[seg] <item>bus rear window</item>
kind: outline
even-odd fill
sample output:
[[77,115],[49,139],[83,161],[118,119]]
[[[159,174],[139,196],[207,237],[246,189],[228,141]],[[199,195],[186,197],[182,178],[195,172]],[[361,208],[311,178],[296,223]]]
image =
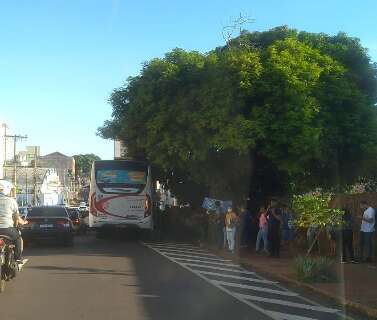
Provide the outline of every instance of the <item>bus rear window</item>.
[[99,169],[96,173],[96,177],[97,183],[102,184],[145,184],[146,182],[146,172],[140,171],[136,171],[120,169]]

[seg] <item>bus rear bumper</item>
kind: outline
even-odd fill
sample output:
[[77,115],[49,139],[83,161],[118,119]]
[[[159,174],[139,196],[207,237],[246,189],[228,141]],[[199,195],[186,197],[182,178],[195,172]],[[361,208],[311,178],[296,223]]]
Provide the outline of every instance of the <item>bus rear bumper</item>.
[[99,229],[103,228],[110,229],[136,229],[153,230],[153,219],[148,217],[141,220],[135,221],[94,221],[91,227],[93,229]]

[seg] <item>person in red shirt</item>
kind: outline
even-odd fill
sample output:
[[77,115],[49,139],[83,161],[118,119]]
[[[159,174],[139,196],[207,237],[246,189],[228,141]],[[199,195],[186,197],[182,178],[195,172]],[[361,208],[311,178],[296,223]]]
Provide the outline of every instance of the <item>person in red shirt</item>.
[[268,227],[267,212],[266,207],[262,206],[259,211],[259,230],[257,235],[256,246],[256,252],[260,252],[261,250],[261,240],[263,240],[263,248],[264,246],[263,252],[268,253]]

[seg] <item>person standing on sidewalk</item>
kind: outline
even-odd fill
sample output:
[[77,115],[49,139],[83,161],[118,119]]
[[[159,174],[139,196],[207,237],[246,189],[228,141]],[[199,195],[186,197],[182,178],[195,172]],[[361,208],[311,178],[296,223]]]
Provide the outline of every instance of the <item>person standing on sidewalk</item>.
[[280,233],[281,233],[280,226],[282,222],[281,214],[281,210],[278,206],[278,202],[275,200],[271,200],[271,202],[270,206],[268,210],[268,238],[270,245],[270,256],[273,257],[279,257],[280,255],[281,236]]
[[372,262],[373,235],[375,230],[375,210],[365,201],[361,201],[360,206],[361,210],[363,210],[363,214],[359,237],[360,255],[360,261],[364,261],[363,259],[365,250],[367,253],[367,257],[364,262]]
[[225,248],[226,246],[226,239],[225,220],[225,214],[221,206],[220,200],[215,202],[216,210],[216,221],[217,235],[217,239],[218,249],[220,250]]
[[267,211],[265,207],[266,206],[261,206],[259,212],[259,230],[257,235],[256,246],[256,252],[260,252],[261,248],[261,240],[263,240],[263,248],[264,246],[263,252],[268,254],[268,228]]
[[251,241],[252,225],[252,216],[250,211],[243,206],[240,207],[241,217],[240,215],[241,223],[241,227],[240,225],[241,233],[241,247],[247,247],[249,246]]
[[353,263],[356,263],[356,260],[354,258],[353,237],[353,220],[351,212],[346,208],[343,208],[344,214],[342,218],[343,222],[342,227],[342,254],[341,263],[346,263],[347,261],[347,251],[349,260]]
[[225,219],[226,230],[227,236],[228,246],[229,250],[233,253],[235,253],[236,232],[236,230],[238,218],[236,214],[233,210],[232,207],[229,207],[226,214]]

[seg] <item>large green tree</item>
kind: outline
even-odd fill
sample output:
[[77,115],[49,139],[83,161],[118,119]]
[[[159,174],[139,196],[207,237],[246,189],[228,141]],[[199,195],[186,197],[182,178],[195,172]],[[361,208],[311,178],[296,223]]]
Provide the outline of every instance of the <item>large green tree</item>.
[[91,168],[93,161],[100,160],[102,159],[98,156],[94,154],[79,154],[73,156],[75,160],[76,171],[76,175],[80,176],[82,178],[89,178],[90,174]]
[[155,166],[158,178],[167,182],[178,190],[184,190],[182,185],[203,187],[197,189],[216,197],[240,199],[250,192],[254,195],[288,192],[289,188],[306,189],[319,184],[328,188],[345,184],[370,170],[375,165],[377,140],[377,117],[376,113],[377,81],[376,65],[371,63],[369,56],[358,40],[341,33],[335,36],[300,32],[283,26],[266,32],[243,33],[224,47],[220,47],[206,54],[178,49],[168,53],[161,59],[154,59],[146,63],[138,76],[130,78],[124,86],[115,90],[110,99],[113,109],[113,119],[106,121],[99,133],[104,137],[124,140],[132,156],[150,161]]

